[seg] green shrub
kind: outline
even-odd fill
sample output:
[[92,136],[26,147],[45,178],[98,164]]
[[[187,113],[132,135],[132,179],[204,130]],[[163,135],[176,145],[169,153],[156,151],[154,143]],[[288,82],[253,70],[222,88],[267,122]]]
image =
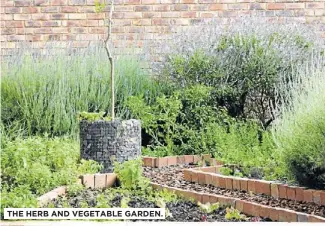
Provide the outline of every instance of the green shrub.
[[[70,135],[77,136],[79,127],[77,116],[78,112],[93,112],[108,111],[110,108],[110,90],[109,65],[101,49],[94,49],[79,50],[71,55],[63,53],[58,53],[53,50],[49,49],[47,54],[39,56],[32,56],[29,51],[20,53],[14,57],[2,62],[1,96],[2,108],[2,117],[1,119],[5,126],[15,123],[25,129],[29,135],[41,135],[45,132],[51,135]],[[116,115],[120,118],[128,118],[129,114],[125,106],[125,101],[129,96],[144,94],[145,99],[149,102],[153,98],[164,90],[166,86],[150,78],[141,67],[140,62],[134,58],[126,57],[120,57],[116,62],[115,95],[116,93]]]
[[131,160],[123,162],[124,163],[115,162],[114,167],[114,171],[117,175],[123,189],[137,190],[141,191],[145,191],[148,187],[149,183],[148,179],[143,176],[142,160],[140,157],[139,159]]
[[[277,145],[282,154],[282,160],[288,176],[292,179],[296,180],[301,185],[309,187],[325,189],[325,75],[324,67],[311,73],[307,70],[301,70],[299,74],[299,78],[290,85],[291,89],[288,89],[287,95],[290,100],[288,105],[279,108],[281,116],[276,122],[273,132],[275,139]],[[321,61],[323,67],[325,61]]]
[[31,207],[36,205],[36,198],[41,195],[61,185],[65,185],[75,183],[79,175],[87,173],[95,173],[99,171],[101,167],[93,161],[79,160],[79,145],[76,141],[65,138],[31,137],[26,139],[18,138],[12,141],[7,141],[2,145],[1,162],[1,198],[2,208],[9,207]]
[[[187,34],[182,34],[179,40],[172,41],[166,45],[170,47],[165,60],[162,64],[163,69],[161,74],[165,77],[172,78],[179,87],[187,87],[199,84],[211,87],[209,106],[225,107],[230,116],[238,118],[259,120],[263,128],[267,128],[275,118],[273,109],[279,96],[283,94],[285,90],[276,89],[281,82],[293,79],[296,75],[292,71],[292,67],[300,66],[313,61],[313,56],[324,54],[324,46],[316,44],[316,39],[312,39],[299,31],[292,33],[282,31],[273,27],[264,31],[259,27],[245,27],[241,26],[214,30],[214,24],[195,29],[195,34],[189,35],[191,31]],[[200,33],[197,29],[205,30]],[[200,34],[198,38],[196,33]]]
[[219,159],[229,163],[239,164],[250,173],[250,169],[254,167],[262,167],[270,179],[279,175],[278,169],[277,156],[273,141],[268,131],[263,131],[255,121],[243,121],[229,117],[225,109],[214,109],[208,105],[210,88],[200,85],[177,91],[172,95],[168,97],[159,97],[152,105],[146,105],[142,97],[131,97],[128,102],[128,106],[131,112],[137,118],[141,119],[143,128],[152,138],[151,143],[147,147],[143,148],[143,154],[151,156],[159,156],[208,153]]

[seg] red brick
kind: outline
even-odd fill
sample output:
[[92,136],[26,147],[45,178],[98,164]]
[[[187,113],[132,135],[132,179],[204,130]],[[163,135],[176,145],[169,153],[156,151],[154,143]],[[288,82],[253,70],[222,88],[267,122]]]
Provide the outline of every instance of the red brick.
[[193,191],[184,190],[182,193],[182,196],[186,199],[194,199],[195,196]]
[[289,186],[282,184],[281,184],[278,186],[279,190],[279,198],[287,199],[287,187]]
[[[56,20],[63,20],[68,19],[68,18],[68,14],[60,13],[56,13],[58,14],[51,14],[51,19]],[[69,18],[70,19],[75,19],[73,18]]]
[[38,8],[36,7],[23,7],[22,10],[23,13],[27,13],[30,14],[39,12]]
[[321,201],[320,200],[321,205],[324,205],[325,207],[325,191],[321,191],[320,195],[320,199]]
[[185,157],[183,156],[177,156],[177,164],[185,164]]
[[279,208],[271,208],[269,214],[269,218],[273,221],[279,221],[279,212],[280,212]]
[[193,192],[193,197],[196,202],[201,202],[202,204],[202,199],[204,194],[199,192]]
[[206,194],[202,194],[202,203],[205,204],[210,202],[210,196],[212,195]]
[[83,175],[82,180],[83,185],[87,188],[94,188],[94,175],[92,174],[86,174],[88,175]]
[[17,1],[18,0],[14,1],[16,7],[26,6],[30,6],[31,4],[31,2],[29,1],[23,0]]
[[240,180],[237,178],[233,178],[233,188],[234,190],[238,190],[239,192],[240,188]]
[[321,203],[321,192],[323,191],[318,190],[314,190],[313,193],[313,202],[320,205]]
[[226,177],[225,175],[226,185],[226,189],[232,190],[233,188],[233,178],[231,177]]
[[243,209],[243,213],[244,213],[251,216],[255,216],[257,215],[256,212],[256,205],[254,203],[248,202],[244,202]]
[[235,208],[241,212],[245,211],[244,210],[244,203],[247,201],[241,200],[236,200],[235,204]]
[[194,162],[194,156],[192,155],[184,155],[185,164],[189,164]]
[[191,179],[192,171],[190,170],[185,169],[184,171],[183,169],[184,179],[187,181],[191,181]]
[[271,3],[267,4],[267,9],[270,10],[278,10],[285,9],[285,5],[282,3]]
[[228,206],[235,206],[236,202],[236,199],[228,197],[223,196],[219,196],[218,199],[218,200],[221,205]]
[[304,201],[307,202],[313,202],[313,190],[309,189],[308,190],[304,190]]
[[113,186],[115,184],[117,177],[118,176],[114,173],[110,173],[106,174],[106,182],[105,186],[108,188]]
[[168,166],[178,165],[177,164],[177,157],[176,156],[172,156],[167,158],[167,162]]
[[67,4],[67,0],[51,0],[51,5],[66,5]]
[[199,161],[201,161],[201,157],[198,155],[194,155],[193,158],[193,162],[194,164],[198,164]]
[[255,180],[253,180],[249,179],[248,182],[248,186],[247,191],[251,192],[256,193]]
[[35,0],[34,3],[35,6],[49,5],[49,0]]
[[106,174],[95,174],[95,178],[94,187],[97,188],[105,188],[106,186]]
[[165,157],[158,157],[160,158],[156,158],[155,161],[155,166],[159,168],[162,167],[164,167],[168,165],[167,158]]
[[213,167],[201,167],[201,169],[203,172],[216,173],[216,171],[215,167],[211,166]]
[[318,216],[313,215],[309,215],[308,221],[311,222],[325,222],[325,218]]
[[271,196],[277,199],[279,198],[279,185],[281,184],[275,183],[271,183]]
[[198,183],[203,185],[206,184],[205,177],[205,173],[203,172],[199,172],[197,173],[198,177]]
[[306,6],[305,5],[304,3],[286,3],[285,6],[286,4],[286,9],[302,9]]
[[105,14],[103,13],[87,13],[87,19],[101,20],[105,18]]
[[270,185],[271,183],[267,181],[260,180],[256,180],[255,183],[255,187],[256,193],[260,194],[271,195],[271,187]]
[[143,157],[143,165],[149,167],[155,167],[155,159],[157,158],[153,157]]
[[212,177],[214,174],[212,173],[205,173],[205,183],[209,185],[212,185],[213,184]]
[[77,13],[78,11],[79,10],[75,7],[71,6],[64,6],[62,7],[61,8],[61,12],[64,13]]
[[41,27],[41,22],[39,21],[25,21],[25,27]]
[[295,190],[296,196],[296,200],[299,201],[304,201],[304,188],[300,187],[296,187],[296,192]]
[[192,171],[191,176],[192,174],[191,179],[191,181],[195,183],[198,183],[198,172],[196,171]]
[[42,26],[45,27],[57,27],[61,24],[57,21],[42,21]]
[[281,209],[279,212],[279,221],[282,222],[297,222],[297,213],[294,211],[293,210]]
[[270,214],[272,207],[268,206],[261,205],[259,209],[258,208],[258,213],[260,217],[266,218],[270,218]]
[[42,13],[58,13],[59,11],[59,7],[54,6],[56,7],[50,6],[52,7],[42,7],[41,10]]
[[23,23],[25,22],[21,21],[6,21],[5,23],[5,27],[8,28],[15,28],[13,27],[17,28],[21,28],[23,27]]
[[290,186],[288,186],[287,189],[287,199],[294,200],[296,200],[296,196],[295,191],[296,193],[296,187]]
[[246,178],[240,178],[240,190],[247,191],[248,191],[248,179]]
[[215,195],[210,195],[210,197],[209,201],[211,204],[214,203],[218,203],[219,201],[218,197],[219,199],[219,196]]
[[69,5],[85,5],[86,4],[86,0],[69,0]]
[[317,2],[313,2],[315,3],[307,3],[306,6],[307,4],[307,9],[311,9],[309,8],[316,9],[323,9],[324,7],[324,5],[325,3]]
[[217,187],[224,188],[226,188],[226,178],[224,176],[218,175],[219,176],[215,177],[216,181],[215,183],[217,184]]

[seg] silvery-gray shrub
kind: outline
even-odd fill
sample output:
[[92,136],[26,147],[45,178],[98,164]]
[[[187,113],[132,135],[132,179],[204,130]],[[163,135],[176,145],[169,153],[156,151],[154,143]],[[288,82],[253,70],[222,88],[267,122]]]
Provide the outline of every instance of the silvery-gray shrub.
[[159,54],[163,61],[152,63],[153,71],[161,76],[166,76],[175,81],[181,87],[201,84],[215,88],[214,102],[210,104],[226,108],[231,116],[243,118],[253,118],[258,119],[264,128],[268,127],[275,117],[273,110],[275,106],[283,102],[283,98],[278,98],[284,93],[277,88],[281,83],[291,81],[297,72],[308,64],[312,64],[313,60],[324,53],[324,41],[317,33],[317,26],[309,26],[292,23],[272,23],[262,18],[252,18],[244,17],[227,24],[221,24],[216,21],[209,24],[204,24],[183,29],[176,32],[167,39],[161,39],[155,42],[155,54]]

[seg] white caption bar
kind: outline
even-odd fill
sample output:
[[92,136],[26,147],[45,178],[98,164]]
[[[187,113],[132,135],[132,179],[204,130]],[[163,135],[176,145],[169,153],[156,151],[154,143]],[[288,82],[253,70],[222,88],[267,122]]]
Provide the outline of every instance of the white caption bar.
[[58,219],[62,220],[66,219],[165,219],[165,209],[161,208],[4,208],[4,219],[43,219]]

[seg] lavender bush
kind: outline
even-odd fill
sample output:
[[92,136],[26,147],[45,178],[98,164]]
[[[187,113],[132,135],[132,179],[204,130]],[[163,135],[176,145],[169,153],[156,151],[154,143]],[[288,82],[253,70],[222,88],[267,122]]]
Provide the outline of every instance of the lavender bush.
[[304,68],[307,63],[312,63],[314,56],[324,54],[324,40],[318,37],[314,28],[298,24],[277,24],[271,23],[261,18],[242,18],[227,25],[214,22],[198,26],[191,27],[176,33],[169,39],[160,40],[155,43],[157,47],[155,53],[159,53],[163,57],[161,62],[155,62],[152,66],[154,71],[162,77],[168,77],[175,81],[180,87],[191,86],[197,84],[209,86],[214,88],[213,102],[209,104],[226,108],[231,116],[245,119],[250,118],[258,119],[263,128],[267,128],[275,118],[274,109],[276,105],[281,104],[279,96],[285,94],[277,88],[281,82],[292,80],[295,76],[292,69],[298,67]]

